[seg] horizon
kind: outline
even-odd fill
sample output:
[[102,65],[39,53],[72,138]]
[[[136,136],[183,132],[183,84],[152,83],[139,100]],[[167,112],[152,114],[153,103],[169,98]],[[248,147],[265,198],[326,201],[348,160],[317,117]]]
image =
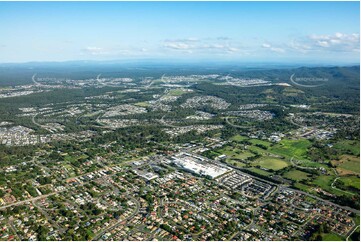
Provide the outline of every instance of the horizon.
[[0,41],[0,64],[10,64],[36,62],[106,61],[141,61],[150,59],[155,62],[196,62],[237,63],[271,63],[335,65],[352,65],[360,63],[359,54],[359,27],[359,2],[151,2],[0,2],[0,14],[3,20],[0,24],[4,36]]

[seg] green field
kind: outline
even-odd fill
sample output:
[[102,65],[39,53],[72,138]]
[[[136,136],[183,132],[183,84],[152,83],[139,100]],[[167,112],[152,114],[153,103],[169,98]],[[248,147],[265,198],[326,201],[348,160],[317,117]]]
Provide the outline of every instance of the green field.
[[139,102],[134,104],[135,106],[144,107],[148,107],[149,105],[149,103],[145,102]]
[[238,161],[230,159],[227,159],[226,162],[231,165],[238,167],[245,167],[246,165],[245,163]]
[[271,143],[267,141],[256,139],[250,139],[249,142],[250,142],[254,145],[258,144],[266,146],[267,148],[270,147]]
[[330,190],[331,188],[331,184],[335,178],[334,176],[328,176],[323,175],[319,176],[312,182],[317,185],[323,189],[326,190]]
[[336,167],[337,172],[342,176],[343,175],[350,175],[354,174],[356,175],[360,174],[360,158],[356,156],[350,155],[341,155],[338,160],[333,160],[331,161],[332,165]]
[[310,192],[311,191],[309,186],[305,185],[306,184],[298,183],[298,182],[293,185],[298,189],[302,191]]
[[350,152],[354,155],[359,156],[360,152],[360,142],[358,141],[348,140],[344,140],[339,142],[338,142],[333,146],[334,148],[342,150],[344,152]]
[[182,89],[172,89],[174,90],[170,90],[168,93],[168,95],[173,96],[180,96],[188,92]]
[[265,154],[269,152],[259,147],[255,146],[249,146],[248,149],[253,152],[263,155],[267,155]]
[[342,169],[346,170],[359,174],[360,172],[360,161],[358,157],[349,157],[345,159],[344,160],[338,167],[342,168]]
[[330,176],[322,175],[318,177],[313,181],[313,185],[314,184],[318,186],[322,189],[333,194],[338,195],[347,195],[347,193],[331,187],[332,182],[335,180],[335,176]]
[[262,167],[267,169],[278,170],[282,169],[290,165],[289,164],[289,163],[283,160],[277,158],[271,157],[262,157],[260,158],[251,164],[255,166],[258,165]]
[[349,187],[353,187],[357,189],[360,189],[360,178],[359,178],[355,176],[346,176],[344,177],[340,177],[339,180],[342,181],[345,185],[345,186]]
[[248,138],[244,136],[238,135],[236,135],[232,137],[231,140],[234,141],[240,142],[241,141],[247,140]]
[[291,170],[291,171],[284,173],[283,176],[284,177],[288,179],[295,180],[293,181],[298,181],[309,179],[308,175],[310,174],[302,171],[296,170]]
[[325,234],[321,234],[322,238],[322,241],[341,241],[345,240],[344,238],[334,233],[323,233]]
[[304,167],[311,167],[315,168],[322,167],[327,168],[327,165],[326,164],[322,164],[317,162],[314,162],[306,160],[302,160],[301,162],[297,162],[297,165]]
[[305,139],[302,139],[298,140],[283,140],[269,149],[270,152],[276,154],[283,156],[287,158],[295,157],[297,159],[307,159],[307,151],[308,147],[310,147],[311,143],[309,140]]
[[227,146],[221,149],[222,150],[217,150],[217,153],[228,155],[226,156],[231,159],[233,158],[236,159],[244,159],[244,160],[250,157],[254,156],[254,154],[248,151],[242,150],[238,148],[234,148],[230,146]]
[[272,175],[272,173],[255,167],[251,167],[253,168],[249,168],[247,169],[261,175],[268,176]]

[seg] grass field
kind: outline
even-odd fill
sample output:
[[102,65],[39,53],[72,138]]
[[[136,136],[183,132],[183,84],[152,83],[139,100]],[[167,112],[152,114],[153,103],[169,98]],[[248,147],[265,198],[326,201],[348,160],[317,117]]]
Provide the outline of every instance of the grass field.
[[332,233],[323,233],[325,234],[321,234],[322,238],[322,241],[341,241],[345,240],[344,238],[336,234]]
[[295,157],[297,159],[306,159],[307,157],[307,150],[311,143],[309,140],[305,139],[301,139],[299,140],[283,140],[269,149],[270,152],[276,154],[283,156],[287,158]]
[[238,148],[234,148],[230,146],[227,146],[220,150],[217,150],[217,152],[223,154],[227,155],[227,157],[233,159],[231,158],[238,159],[244,159],[244,160],[255,155],[251,153],[252,152],[242,150]]
[[248,168],[248,170],[252,171],[258,174],[268,176],[272,175],[272,173],[264,170],[258,169],[260,168],[253,167],[252,168]]
[[303,191],[310,192],[311,190],[312,189],[308,186],[297,182],[297,183],[294,184],[294,186],[298,189]]
[[322,175],[318,177],[313,181],[313,185],[314,184],[318,186],[322,189],[333,194],[338,195],[348,195],[347,192],[343,192],[343,191],[332,188],[331,185],[335,178],[335,176],[330,176]]
[[277,158],[271,157],[262,157],[257,160],[251,163],[255,166],[258,165],[262,167],[267,169],[278,170],[282,169],[290,165],[289,164],[289,163],[283,160]]
[[254,145],[259,144],[266,146],[266,147],[270,147],[271,143],[263,140],[254,139],[250,139],[249,142],[250,142]]
[[301,160],[301,162],[297,162],[297,165],[304,167],[312,167],[317,168],[322,167],[327,168],[327,165],[326,164],[322,164],[317,162],[314,162],[306,160]]
[[357,189],[360,189],[360,178],[359,178],[355,176],[346,176],[344,177],[340,177],[339,180],[343,182],[346,185],[344,186],[353,187]]
[[292,170],[288,172],[284,174],[283,173],[283,177],[296,181],[299,181],[310,178],[308,176],[309,174],[305,172],[297,170]]
[[238,167],[245,167],[246,165],[245,163],[231,159],[226,159],[226,162],[231,165]]
[[253,152],[263,155],[267,155],[265,154],[268,153],[268,149],[267,151],[263,149],[256,146],[249,146],[248,149]]
[[145,102],[139,102],[134,104],[135,106],[144,107],[148,107],[149,105],[149,103]]
[[340,175],[356,174],[360,174],[360,158],[356,156],[350,155],[342,155],[339,160],[335,161],[337,160],[332,161],[332,164],[338,167],[336,169]]
[[238,135],[236,135],[232,137],[231,140],[234,141],[240,142],[241,141],[247,140],[248,138],[244,136]]
[[312,182],[317,185],[323,189],[326,190],[330,190],[331,188],[331,184],[335,178],[335,176],[328,176],[322,175],[318,177]]
[[360,152],[360,143],[359,141],[347,140],[342,140],[344,141],[337,142],[334,146],[334,148],[342,150],[344,152],[350,152],[354,155],[359,156]]
[[169,91],[168,94],[168,95],[173,96],[180,96],[186,93],[187,93],[187,91],[182,89],[173,89]]

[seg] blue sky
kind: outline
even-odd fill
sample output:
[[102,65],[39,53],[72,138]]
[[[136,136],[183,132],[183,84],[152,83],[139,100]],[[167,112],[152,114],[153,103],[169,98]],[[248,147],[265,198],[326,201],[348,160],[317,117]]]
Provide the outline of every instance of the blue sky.
[[152,59],[169,59],[190,60],[283,62],[342,63],[359,63],[359,28],[359,2],[0,2],[0,62],[55,61],[78,60]]

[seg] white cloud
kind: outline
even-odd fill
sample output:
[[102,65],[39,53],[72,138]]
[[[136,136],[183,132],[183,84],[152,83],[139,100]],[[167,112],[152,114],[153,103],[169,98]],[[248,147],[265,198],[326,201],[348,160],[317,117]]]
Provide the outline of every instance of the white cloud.
[[280,53],[285,53],[285,49],[278,47],[276,47],[272,45],[267,43],[263,43],[262,46],[264,48],[269,50],[273,52]]
[[170,49],[181,50],[188,50],[193,48],[192,46],[184,42],[178,41],[169,41],[165,42],[163,46]]
[[147,48],[129,47],[125,48],[121,46],[111,47],[106,48],[93,46],[89,46],[81,50],[81,54],[84,55],[89,55],[98,57],[103,58],[112,58],[137,56],[142,56],[146,55],[150,52]]
[[338,33],[330,35],[318,35],[314,34],[297,40],[293,40],[289,46],[294,49],[304,52],[313,51],[319,51],[342,52],[348,52],[359,51],[360,47],[360,35],[356,33],[350,34]]
[[193,38],[177,39],[171,40],[167,40],[163,42],[163,47],[167,49],[173,50],[180,51],[187,53],[205,52],[212,53],[232,53],[239,52],[240,48],[235,44],[231,44],[229,38],[223,37],[216,38],[207,38],[203,39]]
[[95,55],[101,55],[108,54],[107,50],[106,52],[104,48],[92,46],[90,46],[85,48],[84,47],[83,52],[84,52],[88,54]]

